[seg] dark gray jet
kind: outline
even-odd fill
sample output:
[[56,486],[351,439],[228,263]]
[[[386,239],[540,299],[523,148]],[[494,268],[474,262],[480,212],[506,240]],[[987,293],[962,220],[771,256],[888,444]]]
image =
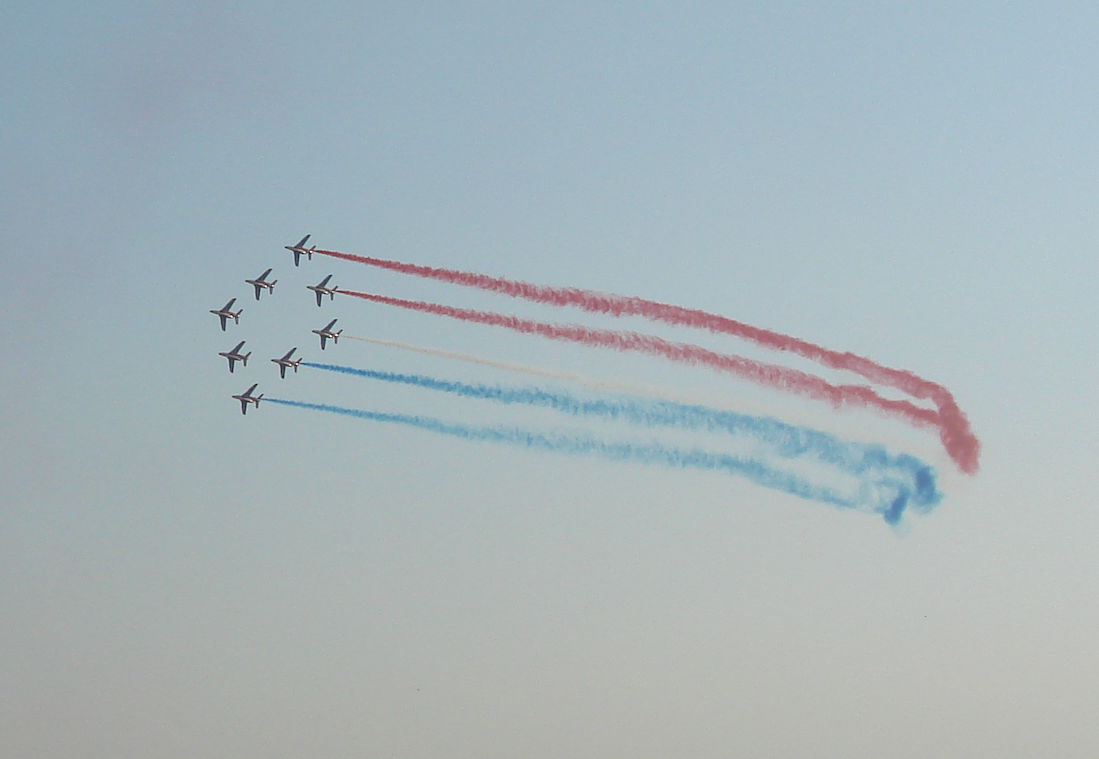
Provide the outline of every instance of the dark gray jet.
[[313,286],[307,286],[307,289],[314,291],[318,307],[321,307],[322,295],[328,295],[330,300],[334,300],[334,295],[338,290],[337,286],[327,287],[327,284],[333,275],[329,274],[321,282]]
[[252,353],[242,354],[240,352],[246,341],[242,341],[234,348],[227,352],[219,352],[219,355],[227,358],[229,366],[230,373],[234,373],[234,366],[236,361],[241,361],[244,366],[247,366],[247,361]]
[[255,280],[249,279],[245,279],[246,283],[251,284],[255,289],[255,297],[257,301],[260,299],[261,290],[265,289],[269,292],[273,294],[273,288],[277,281],[266,282],[266,278],[273,269],[269,268]]
[[291,251],[294,255],[294,262],[295,266],[299,266],[300,256],[304,253],[310,261],[313,253],[316,249],[315,244],[309,248],[303,247],[311,235],[306,235],[296,245],[290,246],[284,246],[286,249]]
[[241,395],[233,395],[232,398],[239,400],[241,404],[242,414],[246,414],[247,405],[250,403],[255,405],[257,409],[260,401],[263,397],[262,393],[258,396],[252,396],[251,393],[257,388],[258,382],[249,388]]
[[320,330],[311,330],[320,337],[321,349],[324,350],[326,343],[326,339],[332,339],[333,343],[338,343],[338,338],[343,330],[333,332],[332,328],[338,319],[334,319],[326,326]]
[[226,325],[227,319],[232,318],[235,324],[239,324],[239,317],[243,310],[243,308],[235,312],[231,311],[231,308],[235,302],[236,298],[232,298],[221,310],[212,310],[209,312],[220,317],[222,330],[226,332]]
[[281,378],[285,379],[285,372],[288,367],[292,367],[296,373],[303,359],[292,360],[290,357],[296,350],[296,346],[286,353],[283,357],[279,358],[271,359],[271,361],[279,365],[280,375]]

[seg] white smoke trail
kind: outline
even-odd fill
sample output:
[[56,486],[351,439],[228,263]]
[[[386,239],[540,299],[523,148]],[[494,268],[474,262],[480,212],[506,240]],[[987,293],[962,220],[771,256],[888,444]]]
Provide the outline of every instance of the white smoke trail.
[[687,396],[668,389],[625,382],[594,379],[575,373],[546,369],[486,358],[467,353],[430,348],[395,341],[344,334],[340,337],[372,344],[484,366],[541,378],[573,383],[600,392],[615,392],[683,403],[695,403],[706,402],[705,399]]

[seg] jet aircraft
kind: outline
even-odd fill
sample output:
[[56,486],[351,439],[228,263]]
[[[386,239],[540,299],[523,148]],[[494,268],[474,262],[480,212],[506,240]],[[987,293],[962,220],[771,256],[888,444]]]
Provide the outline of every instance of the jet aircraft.
[[286,249],[291,251],[294,255],[294,262],[295,266],[299,266],[300,256],[304,253],[310,261],[312,254],[316,249],[316,244],[308,248],[303,247],[311,235],[306,235],[296,245],[290,246],[284,246]]
[[236,324],[239,324],[239,317],[243,309],[234,312],[230,310],[237,299],[233,298],[220,310],[210,310],[210,313],[214,314],[220,317],[222,331],[226,330],[227,319],[232,318]]
[[260,401],[263,397],[262,393],[257,396],[252,396],[251,393],[257,388],[258,382],[249,388],[241,395],[233,395],[232,398],[239,400],[241,404],[242,414],[246,414],[247,405],[250,403],[255,405],[257,409]]
[[338,290],[337,286],[327,287],[327,284],[333,275],[329,274],[321,282],[316,285],[306,287],[315,292],[318,307],[321,307],[322,295],[328,295],[330,300],[334,300],[334,295]]
[[269,292],[273,294],[273,288],[277,281],[266,282],[266,278],[273,269],[269,268],[255,280],[249,279],[245,279],[246,283],[251,284],[255,289],[255,297],[257,301],[260,299],[261,290],[265,289]]
[[272,362],[278,364],[280,372],[280,377],[284,379],[286,370],[288,367],[292,367],[296,373],[303,359],[292,360],[290,357],[296,350],[296,346],[286,353],[283,357],[271,359]]
[[332,339],[333,343],[338,343],[338,338],[343,330],[333,332],[332,328],[338,319],[334,319],[326,326],[320,330],[311,330],[320,337],[321,349],[324,350],[326,343],[326,339]]
[[227,358],[229,365],[229,371],[233,374],[235,362],[240,360],[246,367],[248,358],[251,354],[251,350],[248,354],[241,354],[240,351],[246,341],[242,341],[231,350],[227,352],[219,352],[219,355]]

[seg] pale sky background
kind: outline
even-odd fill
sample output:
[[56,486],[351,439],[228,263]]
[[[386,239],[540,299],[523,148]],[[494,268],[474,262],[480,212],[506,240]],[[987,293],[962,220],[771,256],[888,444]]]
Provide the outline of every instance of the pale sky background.
[[[1099,9],[1092,3],[357,3],[46,3],[8,4],[0,24],[0,167],[4,245],[0,297],[0,757],[852,757],[1094,757],[1099,750],[1099,517],[1095,497],[1099,92]],[[345,341],[322,355],[310,331],[336,315],[349,332],[723,395],[734,409],[761,408],[925,457],[941,471],[945,500],[899,536],[878,519],[779,494],[728,476],[526,451],[266,404],[242,418],[230,396],[257,380],[270,395],[470,421],[520,420],[520,414],[305,370],[281,383],[268,359],[296,345],[307,359],[471,378],[475,371]],[[985,446],[978,476],[959,477],[932,437],[865,414],[834,414],[739,383],[340,299],[318,311],[303,288],[330,272],[339,286],[563,319],[572,317],[321,258],[294,270],[283,247],[309,232],[318,246],[561,285],[576,285],[702,308],[918,372],[952,390]],[[223,334],[207,311],[236,295],[242,324]],[[243,281],[271,266],[280,285],[258,304]],[[218,354],[243,338],[256,354],[232,376]]]

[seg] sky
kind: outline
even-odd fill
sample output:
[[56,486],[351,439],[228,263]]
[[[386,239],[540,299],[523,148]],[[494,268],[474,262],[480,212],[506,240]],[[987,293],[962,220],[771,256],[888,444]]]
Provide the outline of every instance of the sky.
[[[1095,755],[1099,741],[1090,707],[1099,695],[1099,574],[1092,455],[1099,447],[1096,377],[1098,10],[1088,3],[664,3],[46,2],[8,8],[0,25],[3,267],[0,284],[0,755],[28,757],[530,757]],[[295,346],[305,361],[511,387],[555,387],[590,398],[621,396],[347,338],[321,352],[312,333],[333,318],[350,334],[644,387],[737,413],[762,415],[917,457],[935,470],[942,501],[893,529],[878,516],[798,497],[729,474],[525,448],[264,401],[242,417],[232,396],[256,381],[267,397],[445,421],[707,449],[727,444],[706,433],[644,430],[463,398],[305,367],[281,380],[268,360]],[[628,295],[705,310],[917,373],[950,389],[982,443],[979,472],[962,475],[932,433],[861,410],[842,410],[694,367],[547,341],[340,296],[318,309],[305,288],[328,273],[341,288],[658,336],[769,361],[774,355],[719,335],[530,304],[317,255],[295,268],[285,248],[306,233],[322,249]],[[244,338],[254,357],[232,375],[219,355]],[[210,311],[236,296],[244,314],[223,333]],[[258,303],[245,282],[270,266],[279,285]]]

